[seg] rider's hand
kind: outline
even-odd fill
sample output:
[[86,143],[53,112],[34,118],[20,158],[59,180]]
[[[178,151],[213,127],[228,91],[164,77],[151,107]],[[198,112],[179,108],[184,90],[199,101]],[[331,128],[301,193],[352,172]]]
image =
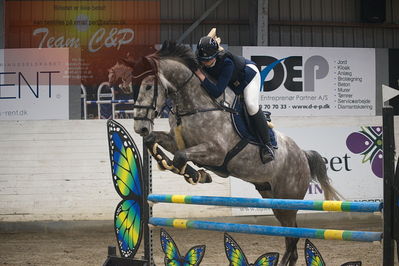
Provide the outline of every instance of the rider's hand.
[[204,81],[204,80],[206,77],[200,69],[197,69],[195,72],[196,76],[202,81],[200,82]]

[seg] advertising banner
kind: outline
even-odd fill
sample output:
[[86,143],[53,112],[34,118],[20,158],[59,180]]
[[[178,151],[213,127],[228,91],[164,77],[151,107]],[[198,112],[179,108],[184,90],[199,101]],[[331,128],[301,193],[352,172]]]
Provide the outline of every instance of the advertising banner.
[[70,71],[71,59],[78,56],[72,52],[80,52],[73,49],[64,48],[50,49],[0,49],[0,120],[28,120],[51,119],[69,119],[69,86],[78,85],[80,81]]
[[260,96],[260,100],[263,110],[267,110],[278,116],[362,116],[375,115],[376,80],[375,61],[375,49],[361,48],[328,48],[294,47],[243,47],[243,56],[252,60],[261,68],[262,83]]
[[[4,5],[5,11],[5,48],[81,48],[81,56],[73,61],[76,75],[80,75],[81,83],[86,90],[88,100],[96,100],[99,85],[108,80],[108,70],[123,58],[133,60],[155,51],[154,44],[160,44],[160,1],[86,1],[16,1],[6,0]],[[115,94],[129,93],[115,88]]]
[[[382,127],[378,126],[366,126],[362,127],[334,127],[333,131],[329,128],[321,128],[317,127],[307,128],[282,128],[281,131],[290,136],[295,136],[294,139],[299,146],[305,150],[316,150],[322,155],[326,164],[328,171],[328,175],[334,188],[343,196],[345,200],[364,201],[382,201],[383,193],[383,180]],[[234,197],[239,197],[262,198],[252,185],[236,178],[231,178],[231,195]],[[272,214],[271,209],[243,208],[233,208],[232,215],[253,215]],[[312,182],[308,189],[305,199],[314,200],[324,200],[323,190],[318,183]]]

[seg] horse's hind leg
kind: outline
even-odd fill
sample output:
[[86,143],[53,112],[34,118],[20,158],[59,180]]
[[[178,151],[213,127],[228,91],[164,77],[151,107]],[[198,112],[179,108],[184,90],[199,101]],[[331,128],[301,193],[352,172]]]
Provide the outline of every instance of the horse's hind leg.
[[[284,254],[281,260],[279,265],[287,265],[291,266],[296,265],[297,260],[298,258],[297,247],[297,243],[299,240],[299,238],[295,238],[287,237],[285,239],[286,249]],[[297,227],[296,219],[296,215],[297,211],[295,210],[273,210],[274,214],[279,221],[283,227]]]
[[[280,261],[279,265],[282,266],[288,265],[291,266],[295,266],[298,258],[297,245],[299,238],[286,237],[285,240],[286,249],[284,254]],[[275,209],[277,210],[273,210],[275,216],[283,227],[297,227],[296,217],[297,213],[297,210],[279,210]],[[272,198],[271,191],[267,190],[268,191],[259,191],[263,198]]]

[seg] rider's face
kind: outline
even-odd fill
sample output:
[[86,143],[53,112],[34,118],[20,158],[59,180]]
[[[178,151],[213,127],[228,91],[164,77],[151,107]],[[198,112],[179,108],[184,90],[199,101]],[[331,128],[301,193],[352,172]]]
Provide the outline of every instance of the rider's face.
[[216,60],[216,58],[213,58],[207,61],[202,61],[201,63],[206,67],[211,67],[215,64]]

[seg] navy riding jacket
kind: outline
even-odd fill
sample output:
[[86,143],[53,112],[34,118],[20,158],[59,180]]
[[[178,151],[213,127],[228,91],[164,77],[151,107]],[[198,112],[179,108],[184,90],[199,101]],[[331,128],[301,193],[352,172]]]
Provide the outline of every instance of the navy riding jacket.
[[[205,78],[202,84],[209,94],[215,98],[217,98],[223,93],[227,86],[228,86],[233,90],[236,95],[241,95],[249,82],[253,79],[256,74],[254,70],[247,66],[245,66],[243,71],[242,71],[241,75],[238,75],[238,83],[231,79],[236,66],[230,58],[226,57],[224,60],[219,58],[217,58],[215,65],[212,67],[204,67],[203,70],[214,79],[216,83],[212,82],[209,78]],[[245,64],[255,64],[255,63],[245,58]]]

